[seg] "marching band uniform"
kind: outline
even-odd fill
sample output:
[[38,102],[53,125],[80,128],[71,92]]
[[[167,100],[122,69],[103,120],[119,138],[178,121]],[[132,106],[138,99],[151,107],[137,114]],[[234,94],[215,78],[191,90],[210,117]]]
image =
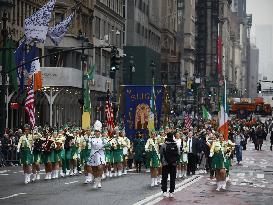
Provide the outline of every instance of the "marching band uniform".
[[122,167],[121,163],[123,162],[123,147],[127,146],[126,145],[126,143],[123,138],[119,136],[118,129],[119,128],[115,128],[116,134],[115,134],[113,139],[110,142],[112,146],[113,154],[113,160],[115,171],[114,175],[115,177],[123,175],[122,174]]
[[41,161],[42,151],[42,145],[43,143],[42,136],[38,131],[36,127],[32,135],[33,143],[33,166],[32,164],[33,177],[32,181],[34,182],[36,180],[40,180],[40,173],[39,175]]
[[230,140],[224,142],[224,146],[225,162],[226,174],[227,178],[226,176],[226,181],[230,180],[229,179],[229,174],[231,163],[231,158],[230,156],[232,152],[235,148],[235,143],[234,143]]
[[[157,170],[160,164],[160,160],[159,147],[158,143],[155,137],[156,135],[156,133],[154,132],[152,132],[152,135],[155,135],[148,139],[145,146],[145,151],[148,153],[149,157],[149,166],[151,170],[151,174],[152,175],[156,175],[156,176],[152,176],[152,181],[151,186],[157,186],[158,184],[157,179]],[[154,173],[152,173],[153,172],[154,170]]]
[[122,137],[125,143],[125,146],[123,148],[123,156],[124,160],[123,158],[124,163],[123,170],[123,174],[125,174],[126,176],[127,172],[127,166],[128,156],[128,152],[131,146],[130,140],[125,136],[125,131],[122,131]]
[[[165,143],[166,135],[164,132],[165,131],[161,128],[159,131],[160,134],[159,134],[157,138],[157,142],[159,147],[159,151],[161,146],[163,146],[161,145]],[[160,183],[161,183],[162,173],[162,166],[161,161],[159,162],[160,164],[158,168],[158,175],[157,182]]]
[[[181,165],[180,160],[182,153],[181,151],[180,154],[177,160],[177,167],[176,178],[182,178]],[[182,145],[183,147],[181,136],[180,138],[180,133],[176,133],[175,139],[174,139],[176,143],[179,150],[182,150]],[[176,135],[179,134],[178,136]]]
[[42,160],[45,165],[45,169],[46,173],[45,180],[49,180],[51,179],[52,171],[52,163],[54,163],[55,162],[54,157],[54,140],[51,135],[50,133],[47,133],[44,139],[43,146]]
[[[53,170],[52,177],[54,179],[59,177],[59,165],[61,164],[65,154],[64,147],[65,138],[63,134],[61,133],[62,132],[58,133],[54,139],[54,161],[57,165],[55,170]],[[63,176],[63,173],[61,173],[61,176]]]
[[100,188],[102,187],[101,183],[102,171],[103,171],[101,165],[104,165],[105,163],[105,159],[104,148],[107,146],[109,146],[109,144],[105,144],[105,142],[101,137],[100,131],[101,133],[102,124],[100,121],[96,121],[94,125],[94,128],[96,132],[94,137],[91,140],[91,150],[89,159],[87,164],[92,167],[92,171],[93,169],[95,179],[94,180],[94,188]]
[[[25,177],[25,184],[29,183],[30,181],[31,175],[30,166],[33,162],[33,158],[32,149],[33,142],[32,135],[28,133],[26,133],[20,137],[17,147],[17,152],[21,152],[21,156],[20,161],[23,166]],[[29,129],[28,127],[27,129]]]
[[181,147],[180,151],[181,150],[180,158],[181,168],[181,175],[182,177],[186,177],[187,175],[187,169],[188,159],[188,155],[189,149],[186,136],[184,135],[182,135]]
[[223,143],[222,143],[218,140],[214,142],[213,142],[212,146],[210,150],[210,156],[212,156],[212,166],[216,171],[217,188],[215,189],[218,191],[220,191],[221,187],[222,189],[226,189],[226,180],[225,161],[224,150]]
[[81,169],[84,164],[84,156],[85,152],[84,150],[85,146],[85,142],[83,133],[79,133],[81,134],[77,136],[78,153],[77,166],[77,170],[80,175],[82,173]]
[[88,164],[88,160],[90,156],[91,150],[91,148],[92,144],[91,146],[92,137],[93,137],[90,132],[90,130],[88,130],[89,134],[87,133],[84,137],[84,141],[85,141],[84,145],[83,154],[85,166],[85,182],[83,183],[87,184],[92,182],[93,180],[93,176],[90,170],[91,170],[91,166],[89,165]]
[[[111,168],[113,161],[113,151],[111,146],[105,147],[105,151],[104,149],[105,155],[106,167],[107,171],[106,172],[106,176],[111,178],[112,176]],[[112,138],[113,139],[111,134],[109,135],[107,135],[109,136],[105,139],[107,143],[111,142]]]

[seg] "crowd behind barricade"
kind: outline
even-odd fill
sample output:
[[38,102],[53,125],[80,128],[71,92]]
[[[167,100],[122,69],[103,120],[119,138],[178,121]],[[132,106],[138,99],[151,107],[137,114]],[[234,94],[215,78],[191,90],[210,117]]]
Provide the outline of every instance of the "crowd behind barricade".
[[15,131],[8,130],[1,139],[0,152],[1,164],[15,163],[20,155],[20,163],[23,167],[25,178],[25,184],[40,180],[40,175],[41,165],[45,167],[45,180],[56,179],[60,177],[68,177],[84,173],[85,179],[84,184],[93,183],[94,188],[102,188],[101,180],[106,178],[119,177],[127,174],[128,169],[134,169],[138,173],[149,172],[151,177],[151,188],[160,185],[165,197],[167,194],[167,181],[170,180],[170,196],[173,196],[176,178],[185,178],[188,176],[198,174],[209,174],[211,179],[217,178],[217,190],[226,189],[226,183],[229,179],[229,172],[235,158],[239,166],[243,158],[242,159],[243,150],[247,150],[247,144],[253,142],[256,150],[262,150],[263,141],[266,140],[267,134],[271,133],[270,138],[272,151],[273,135],[273,127],[272,120],[269,120],[264,123],[258,120],[243,120],[233,119],[229,121],[229,130],[228,139],[224,139],[224,136],[219,132],[217,123],[213,121],[193,120],[192,127],[186,128],[181,124],[167,126],[157,131],[152,130],[147,137],[143,132],[138,131],[134,137],[129,140],[126,136],[125,132],[122,127],[117,127],[113,130],[109,130],[103,129],[101,122],[96,121],[92,129],[83,130],[76,127],[64,127],[61,129],[56,129],[48,127],[36,127],[32,130],[26,125],[23,131],[19,129]]

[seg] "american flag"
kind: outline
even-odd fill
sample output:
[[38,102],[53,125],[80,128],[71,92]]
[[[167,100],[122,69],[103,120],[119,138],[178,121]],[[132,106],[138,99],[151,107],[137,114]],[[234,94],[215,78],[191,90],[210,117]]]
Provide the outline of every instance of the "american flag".
[[189,129],[191,127],[192,123],[192,118],[188,115],[190,114],[186,114],[184,118],[184,124],[187,129]]
[[32,129],[35,125],[35,113],[34,98],[33,81],[34,81],[33,76],[30,84],[29,84],[27,92],[27,97],[25,101],[25,110],[29,117],[29,121],[32,127]]
[[110,101],[110,92],[108,89],[106,103],[105,111],[106,117],[106,121],[107,129],[110,130],[114,129],[115,125],[114,127],[114,116],[112,107],[112,103]]

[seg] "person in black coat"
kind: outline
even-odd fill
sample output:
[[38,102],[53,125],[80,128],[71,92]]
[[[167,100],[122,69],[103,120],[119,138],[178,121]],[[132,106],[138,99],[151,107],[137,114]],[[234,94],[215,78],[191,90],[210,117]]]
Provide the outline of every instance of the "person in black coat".
[[189,131],[188,136],[187,144],[189,152],[188,153],[188,162],[187,171],[187,175],[190,175],[192,173],[194,176],[197,167],[198,159],[198,155],[197,155],[199,151],[198,149],[198,145],[199,141],[197,138],[193,137],[193,133]]
[[273,130],[271,130],[270,141],[270,149],[272,152],[273,140]]

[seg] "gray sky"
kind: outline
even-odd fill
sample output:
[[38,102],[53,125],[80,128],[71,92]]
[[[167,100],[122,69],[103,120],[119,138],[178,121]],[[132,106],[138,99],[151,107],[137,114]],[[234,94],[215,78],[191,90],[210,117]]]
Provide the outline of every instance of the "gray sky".
[[256,25],[269,24],[273,25],[273,0],[246,0],[247,8],[247,13],[253,15],[253,23],[252,36],[254,36],[255,32],[255,27]]
[[[252,20],[253,20],[252,24],[251,37],[251,41],[256,44],[255,31],[257,25],[272,25],[273,27],[273,0],[246,0],[247,9],[247,13],[252,15]],[[260,56],[259,65],[259,71],[263,76],[267,76],[269,80],[270,79],[273,79],[273,74],[271,70],[272,65],[272,59],[265,60],[264,59],[262,63],[262,60]],[[265,65],[266,61],[267,61],[270,60],[271,64],[269,65]],[[265,51],[266,48],[258,48],[264,51]],[[272,35],[272,40],[273,38],[273,33]],[[272,47],[273,49],[273,44]]]

